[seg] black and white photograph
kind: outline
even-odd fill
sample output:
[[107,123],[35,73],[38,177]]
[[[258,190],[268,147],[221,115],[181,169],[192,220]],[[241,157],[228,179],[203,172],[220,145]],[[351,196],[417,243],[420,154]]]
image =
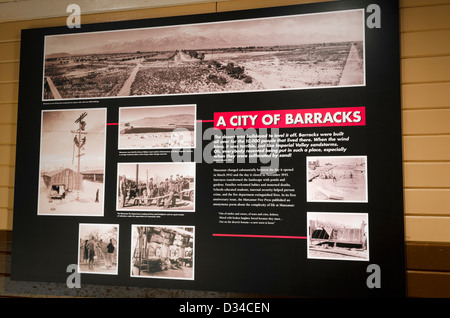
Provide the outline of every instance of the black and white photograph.
[[154,162],[150,163],[118,163],[118,182],[117,211],[162,211],[173,212],[177,211],[190,212],[195,212],[195,163],[189,162],[183,162],[157,163]]
[[79,224],[79,238],[78,271],[80,273],[102,274],[111,275],[117,275],[118,271],[118,257],[119,235],[119,224]]
[[106,140],[106,108],[92,109],[42,110],[40,162],[40,171],[38,205],[38,215],[70,215],[103,216],[104,210],[104,183]]
[[369,261],[368,228],[368,213],[339,213],[307,212],[308,236],[308,259],[323,259]]
[[298,15],[155,27],[45,36],[43,100],[104,98],[178,94],[195,94],[319,88],[365,86],[365,58],[364,9]]
[[119,135],[118,148],[122,150],[131,149],[160,149],[195,148],[196,116],[196,105],[175,105],[173,106],[155,106],[133,107],[123,107],[119,108]]
[[307,202],[368,202],[367,175],[367,156],[318,156],[316,157],[307,157]]
[[194,266],[195,252],[194,254],[195,227],[191,226],[172,226],[150,225],[132,225],[131,268],[130,277],[152,278],[194,280]]

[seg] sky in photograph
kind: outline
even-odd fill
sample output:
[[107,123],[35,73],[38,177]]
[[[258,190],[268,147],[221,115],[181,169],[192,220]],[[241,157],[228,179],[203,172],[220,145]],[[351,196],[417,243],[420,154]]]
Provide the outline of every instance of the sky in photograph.
[[117,238],[117,234],[119,225],[115,224],[80,224],[79,233],[79,237],[83,239],[90,239],[90,236],[94,235],[96,238],[100,238],[104,239],[113,236],[116,240]]
[[89,32],[77,34],[48,36],[45,40],[46,56],[53,54],[90,54],[185,49],[202,49],[247,46],[255,46],[292,45],[349,41],[362,41],[364,37],[364,10],[351,10],[334,12],[256,19],[252,19],[196,24],[116,31],[96,32]]
[[308,220],[313,220],[325,222],[330,222],[347,226],[352,227],[359,228],[363,221],[366,225],[368,221],[368,214],[352,213],[322,213],[308,212]]
[[342,156],[337,156],[335,157],[308,157],[308,162],[319,161],[319,164],[323,166],[324,165],[328,164],[337,165],[358,165],[365,164],[366,159],[365,158],[365,157],[352,156],[348,157]]
[[41,151],[40,163],[42,172],[55,170],[65,168],[69,168],[76,171],[77,159],[78,148],[74,146],[74,139],[75,133],[71,132],[78,129],[78,124],[73,122],[84,112],[88,113],[84,120],[86,123],[86,142],[81,152],[81,171],[99,169],[104,169],[105,159],[106,109],[81,109],[79,110],[43,111],[42,116]]
[[[160,182],[172,175],[174,180],[177,174],[181,175],[184,177],[188,176],[195,177],[195,163],[139,163],[139,180],[145,182],[147,177],[149,178],[153,178],[155,182]],[[120,163],[118,169],[118,174],[121,176],[125,176],[131,180],[135,180],[136,176],[136,163]]]

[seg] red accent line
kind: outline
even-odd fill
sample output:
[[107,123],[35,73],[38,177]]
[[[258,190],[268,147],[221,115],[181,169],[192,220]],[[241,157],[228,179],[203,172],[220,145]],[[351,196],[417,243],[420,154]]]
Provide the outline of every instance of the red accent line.
[[214,122],[214,120],[197,120],[197,122]]
[[118,123],[107,123],[107,125],[118,125]]
[[305,236],[287,236],[267,235],[255,235],[235,234],[213,234],[213,236],[222,237],[238,237],[257,238],[273,238],[292,239],[307,239],[307,237]]

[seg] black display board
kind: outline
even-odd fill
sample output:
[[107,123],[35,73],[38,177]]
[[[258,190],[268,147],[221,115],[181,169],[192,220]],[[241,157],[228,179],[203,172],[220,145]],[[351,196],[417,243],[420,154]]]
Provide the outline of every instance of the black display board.
[[405,291],[400,94],[398,2],[357,0],[310,4],[244,11],[84,25],[79,28],[60,27],[22,30],[14,215],[12,280],[58,282],[91,284],[319,297],[340,296],[403,296]]

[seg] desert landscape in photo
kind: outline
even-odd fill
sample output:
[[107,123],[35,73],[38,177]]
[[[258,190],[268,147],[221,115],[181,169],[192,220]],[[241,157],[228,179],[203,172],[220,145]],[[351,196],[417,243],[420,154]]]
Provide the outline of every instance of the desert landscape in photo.
[[155,106],[133,107],[126,107],[120,108],[119,133],[119,149],[150,149],[173,148],[193,148],[195,145],[196,105],[185,105],[175,106]]
[[341,157],[338,156],[334,157],[308,157],[307,180],[307,198],[308,202],[334,201],[335,202],[367,202],[367,158],[364,156],[345,156]]
[[46,36],[46,42],[43,99],[69,99],[207,93],[274,90],[365,85],[363,10],[326,13],[176,26],[52,36]]

